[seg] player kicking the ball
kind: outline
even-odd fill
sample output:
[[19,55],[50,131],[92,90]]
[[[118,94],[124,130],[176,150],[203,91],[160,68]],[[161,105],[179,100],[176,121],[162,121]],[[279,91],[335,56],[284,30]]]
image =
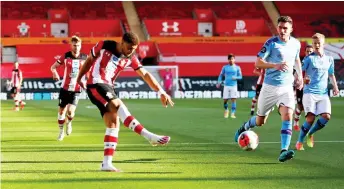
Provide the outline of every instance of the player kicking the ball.
[[235,57],[233,54],[229,54],[228,57],[229,64],[224,66],[223,67],[220,74],[218,78],[218,84],[215,86],[219,89],[222,82],[222,78],[224,77],[224,87],[223,91],[224,109],[225,109],[224,116],[226,118],[228,118],[229,113],[228,106],[227,101],[228,103],[228,99],[231,99],[231,118],[236,118],[235,114],[236,110],[236,99],[238,95],[237,86],[237,80],[242,79],[242,75],[241,70],[239,66],[235,64]]
[[[339,92],[336,80],[334,73],[334,62],[333,57],[329,56],[324,53],[325,35],[317,33],[312,36],[312,44],[315,52],[306,57],[303,61],[303,65],[302,69],[305,74],[305,83],[303,99],[303,105],[305,110],[306,118],[304,123],[301,128],[298,140],[296,146],[296,150],[304,150],[303,145],[304,138],[307,137],[307,144],[310,148],[314,146],[314,133],[321,129],[325,127],[327,123],[330,119],[331,111],[331,105],[327,90],[328,82],[329,77],[333,86],[333,95],[336,96]],[[312,126],[315,120],[315,116],[320,116],[314,126]]]
[[147,84],[159,94],[161,101],[166,108],[169,103],[172,107],[174,104],[169,95],[165,92],[152,75],[143,68],[138,59],[134,54],[139,44],[139,40],[137,35],[131,32],[124,34],[120,43],[110,40],[99,41],[91,50],[91,52],[80,72],[78,79],[78,83],[81,79],[90,69],[90,76],[87,83],[87,93],[92,103],[96,105],[100,111],[102,117],[106,126],[106,130],[104,140],[104,157],[101,168],[102,171],[107,171],[120,172],[112,164],[112,159],[115,152],[118,140],[119,126],[119,119],[123,122],[124,126],[129,128],[149,141],[152,145],[167,144],[170,140],[170,136],[161,136],[150,132],[130,113],[125,105],[117,96],[113,87],[113,83],[120,73],[126,67],[130,67],[134,69],[138,75],[140,75]]
[[256,68],[266,69],[266,72],[263,86],[258,99],[258,107],[257,116],[252,117],[238,129],[235,135],[235,141],[238,141],[238,138],[241,133],[257,126],[262,126],[265,122],[271,110],[275,104],[279,107],[278,109],[282,119],[281,138],[281,151],[279,157],[281,163],[293,158],[295,154],[293,150],[289,150],[292,133],[292,124],[293,112],[295,104],[295,100],[293,90],[293,84],[294,80],[293,71],[293,67],[296,61],[296,68],[298,75],[297,85],[300,90],[303,86],[303,82],[301,72],[301,62],[299,56],[300,48],[301,46],[298,40],[290,36],[293,29],[292,27],[293,21],[289,16],[281,16],[278,20],[278,25],[277,27],[279,35],[271,38],[266,42],[261,50],[258,54],[258,58],[256,62]]
[[66,117],[66,112],[67,114],[66,135],[70,135],[72,131],[72,121],[74,117],[77,104],[79,99],[79,95],[81,91],[81,87],[76,80],[80,69],[85,60],[86,60],[87,56],[86,54],[80,53],[81,47],[81,39],[74,35],[71,39],[71,51],[67,52],[63,55],[52,65],[51,69],[53,76],[53,80],[60,80],[60,77],[55,69],[61,66],[64,66],[64,75],[59,95],[59,99],[58,122],[60,130],[57,140],[62,141],[64,137],[64,125]]

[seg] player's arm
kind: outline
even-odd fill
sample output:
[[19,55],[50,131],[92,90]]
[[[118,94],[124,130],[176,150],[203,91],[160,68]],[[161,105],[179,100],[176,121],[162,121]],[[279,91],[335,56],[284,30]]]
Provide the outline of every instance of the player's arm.
[[22,85],[23,79],[22,73],[23,72],[19,71],[19,77],[20,83],[19,87],[23,86]]
[[86,88],[85,83],[81,82],[82,79],[84,75],[88,73],[94,62],[94,60],[95,60],[100,56],[100,52],[103,47],[105,42],[104,41],[100,41],[93,47],[92,48],[90,53],[88,56],[82,66],[80,70],[77,78],[77,82],[81,87]]
[[86,88],[85,83],[81,82],[81,80],[85,74],[87,78],[88,77],[90,76],[87,74],[92,66],[94,61],[99,55],[97,55],[94,57],[92,52],[90,52],[90,54],[85,61],[82,66],[80,70],[77,78],[77,82],[81,87]]
[[165,106],[166,108],[169,103],[172,107],[174,104],[174,103],[171,99],[169,95],[165,92],[158,82],[154,77],[153,75],[148,72],[145,68],[141,67],[140,66],[137,70],[136,68],[136,73],[140,76],[141,76],[144,81],[150,86],[150,88],[159,93],[159,95],[164,106]]
[[295,69],[296,73],[295,76],[296,74],[295,79],[297,88],[300,90],[303,88],[304,80],[303,82],[302,66],[301,61],[299,56],[297,56],[296,60]]
[[53,79],[57,81],[60,80],[60,77],[57,71],[57,68],[61,66],[62,64],[60,60],[60,59],[56,61],[51,67],[51,71],[53,75]]
[[332,57],[331,59],[331,64],[329,69],[328,72],[331,83],[333,87],[333,94],[334,96],[338,95],[339,91],[335,75],[334,74],[334,61]]
[[286,62],[282,63],[267,62],[266,59],[270,54],[271,53],[272,45],[272,40],[268,40],[264,45],[259,53],[258,53],[256,62],[255,63],[255,67],[262,69],[269,69],[273,68],[277,70],[285,71],[287,70],[287,66]]
[[225,68],[225,67],[224,65],[218,77],[218,81],[216,87],[219,88],[220,88],[220,86],[223,80],[222,80],[224,76]]
[[242,79],[242,75],[241,70],[239,66],[237,66],[237,71],[236,76],[232,77],[232,79],[237,80],[238,80]]

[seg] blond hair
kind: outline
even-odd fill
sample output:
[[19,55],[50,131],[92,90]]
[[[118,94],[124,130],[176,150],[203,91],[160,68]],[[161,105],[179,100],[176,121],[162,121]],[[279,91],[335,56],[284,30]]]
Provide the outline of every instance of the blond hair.
[[79,38],[79,37],[75,35],[71,37],[71,42],[77,42],[75,43],[79,42],[82,42],[81,38]]
[[325,36],[323,34],[319,33],[315,33],[312,37],[312,39],[324,39],[325,41]]

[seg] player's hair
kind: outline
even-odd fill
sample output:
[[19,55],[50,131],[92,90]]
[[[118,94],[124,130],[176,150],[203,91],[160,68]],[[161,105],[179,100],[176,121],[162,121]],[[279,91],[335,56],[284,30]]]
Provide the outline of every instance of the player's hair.
[[15,61],[14,64],[19,64],[19,62],[17,61]]
[[325,36],[323,34],[319,33],[315,33],[312,37],[312,39],[325,39]]
[[128,32],[124,34],[122,38],[122,42],[123,41],[130,44],[134,45],[138,45],[139,43],[139,39],[137,35],[135,33],[131,32]]
[[313,48],[313,46],[311,45],[307,45],[305,49],[309,48]]
[[76,42],[74,43],[82,42],[81,38],[79,38],[79,37],[75,35],[71,37],[71,42]]
[[232,58],[233,56],[235,59],[235,55],[231,53],[232,54],[228,54],[228,60]]
[[280,16],[277,21],[277,23],[283,22],[287,22],[291,24],[292,26],[293,22],[293,21],[291,17],[289,16]]

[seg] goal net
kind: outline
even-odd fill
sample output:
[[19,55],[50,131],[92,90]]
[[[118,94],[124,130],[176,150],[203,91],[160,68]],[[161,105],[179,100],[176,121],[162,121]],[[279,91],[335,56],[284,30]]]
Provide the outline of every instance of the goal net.
[[[149,99],[158,98],[157,92],[151,89],[139,75],[131,68],[125,68],[120,74],[120,75],[116,80],[114,84],[116,92],[118,93],[119,98],[126,99]],[[179,89],[178,80],[179,82],[178,70],[178,66],[144,66],[145,69],[153,75],[162,87],[162,88],[174,98],[175,94]]]

